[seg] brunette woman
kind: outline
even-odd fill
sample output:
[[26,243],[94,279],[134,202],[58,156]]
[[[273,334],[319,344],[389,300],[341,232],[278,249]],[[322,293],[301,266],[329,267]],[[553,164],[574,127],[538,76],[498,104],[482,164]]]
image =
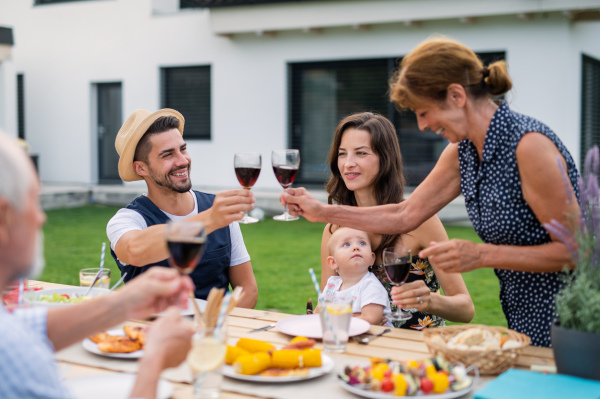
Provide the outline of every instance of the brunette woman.
[[[332,175],[327,184],[328,203],[363,207],[399,203],[403,201],[405,181],[399,144],[394,126],[383,116],[365,112],[348,116],[338,124],[328,158]],[[382,263],[383,248],[402,245],[411,249],[413,268],[405,285],[398,287],[395,302],[412,313],[412,318],[406,321],[394,321],[394,326],[421,330],[428,327],[445,326],[445,319],[460,322],[470,322],[474,315],[474,307],[461,275],[438,270],[430,264],[428,260],[420,258],[416,255],[433,241],[443,242],[449,239],[438,217],[434,215],[412,231],[404,234],[370,234],[370,240],[377,259],[372,270],[390,294],[392,286],[385,273]],[[328,224],[324,230],[321,249],[322,267],[321,281],[323,286],[333,272],[327,265],[327,242],[338,225]],[[439,293],[441,286],[445,295]]]

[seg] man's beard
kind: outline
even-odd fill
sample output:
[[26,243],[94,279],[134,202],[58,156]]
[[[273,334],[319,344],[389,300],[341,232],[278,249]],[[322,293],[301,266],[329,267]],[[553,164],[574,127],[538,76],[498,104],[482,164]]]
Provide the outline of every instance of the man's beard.
[[12,279],[13,281],[22,278],[32,279],[36,279],[41,275],[43,271],[45,266],[44,251],[44,241],[43,232],[40,230],[36,235],[35,249],[35,253],[30,265],[28,269],[20,273]]
[[174,184],[170,178],[170,174],[177,170],[182,168],[174,168],[166,175],[161,179],[159,179],[157,174],[150,168],[150,175],[156,185],[167,188],[178,193],[183,193],[187,192],[191,189],[192,185],[190,175],[191,164],[188,164],[187,171],[188,177],[187,182],[183,182],[179,185]]

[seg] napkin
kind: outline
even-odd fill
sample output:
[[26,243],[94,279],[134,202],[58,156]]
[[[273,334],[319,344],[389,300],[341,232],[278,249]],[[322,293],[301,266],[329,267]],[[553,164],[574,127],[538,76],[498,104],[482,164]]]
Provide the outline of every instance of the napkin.
[[550,399],[557,398],[600,399],[600,382],[563,375],[551,374],[546,374],[521,370],[511,369],[491,381],[483,388],[474,393],[475,399],[498,399],[502,398],[521,399]]

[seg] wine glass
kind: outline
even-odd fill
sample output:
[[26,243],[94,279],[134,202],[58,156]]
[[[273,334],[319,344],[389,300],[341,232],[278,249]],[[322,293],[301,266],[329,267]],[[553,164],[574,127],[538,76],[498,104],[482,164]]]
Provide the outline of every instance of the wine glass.
[[[281,186],[285,189],[289,188],[292,184],[298,172],[300,161],[299,150],[293,149],[288,149],[284,150],[272,150],[272,166],[276,177]],[[296,216],[292,216],[288,211],[288,205],[286,204],[284,213],[273,217],[274,220],[281,221],[292,221],[300,219]]]
[[179,270],[181,274],[189,274],[194,270],[201,258],[204,251],[206,240],[206,228],[203,222],[195,221],[183,221],[167,223],[165,231],[165,237],[170,254],[169,260],[169,264],[173,267]]
[[[405,247],[397,246],[398,247],[385,248],[383,252],[383,263],[386,274],[392,284],[398,286],[403,285],[407,278],[412,265],[411,258],[411,250]],[[395,321],[407,320],[413,317],[411,314],[398,308],[390,315],[389,319]]]
[[[236,175],[239,182],[243,187],[245,189],[250,190],[257,180],[261,170],[262,158],[260,153],[235,153],[234,158],[234,166]],[[245,224],[255,223],[260,220],[249,216],[246,210],[244,217],[238,222]]]

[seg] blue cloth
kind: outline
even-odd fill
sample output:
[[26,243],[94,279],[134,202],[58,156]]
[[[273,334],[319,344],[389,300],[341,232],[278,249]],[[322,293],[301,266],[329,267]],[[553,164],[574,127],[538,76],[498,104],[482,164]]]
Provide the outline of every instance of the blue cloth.
[[[579,194],[577,181],[578,173],[572,157],[559,139],[547,126],[532,118],[511,111],[506,104],[502,104],[495,113],[486,134],[481,163],[475,145],[469,140],[464,140],[458,145],[462,192],[465,198],[466,208],[475,230],[483,242],[499,245],[532,246],[545,244],[551,241],[550,236],[541,224],[523,197],[516,156],[516,149],[522,137],[529,132],[539,132],[548,137],[556,146],[566,161],[569,180],[578,198]],[[533,345],[550,347],[550,327],[556,319],[554,296],[562,289],[561,273],[536,273],[494,269],[500,283],[500,299],[509,327],[531,337]]]
[[[215,287],[228,289],[230,282],[228,273],[231,259],[231,243],[230,230],[227,226],[212,232],[208,235],[203,256],[195,269],[190,275],[195,285],[195,296],[202,299],[206,299],[211,288]],[[159,224],[165,224],[171,219],[149,199],[145,196],[139,196],[126,207],[139,213],[145,220],[148,227]],[[125,265],[119,261],[114,251],[111,248],[111,253],[123,275],[127,271],[126,282],[152,267],[158,266],[169,267],[168,258],[154,264],[142,266]],[[198,202],[198,213],[211,208],[215,196],[193,190]]]
[[563,375],[548,374],[521,370],[511,369],[491,381],[483,388],[474,393],[475,399],[555,399],[575,398],[580,399],[600,399],[600,382]]
[[0,398],[44,398],[48,399],[59,398],[64,399],[72,396],[62,384],[59,373],[55,363],[53,347],[47,337],[47,309],[40,308],[16,310],[14,314],[8,313],[4,307],[0,305]]

